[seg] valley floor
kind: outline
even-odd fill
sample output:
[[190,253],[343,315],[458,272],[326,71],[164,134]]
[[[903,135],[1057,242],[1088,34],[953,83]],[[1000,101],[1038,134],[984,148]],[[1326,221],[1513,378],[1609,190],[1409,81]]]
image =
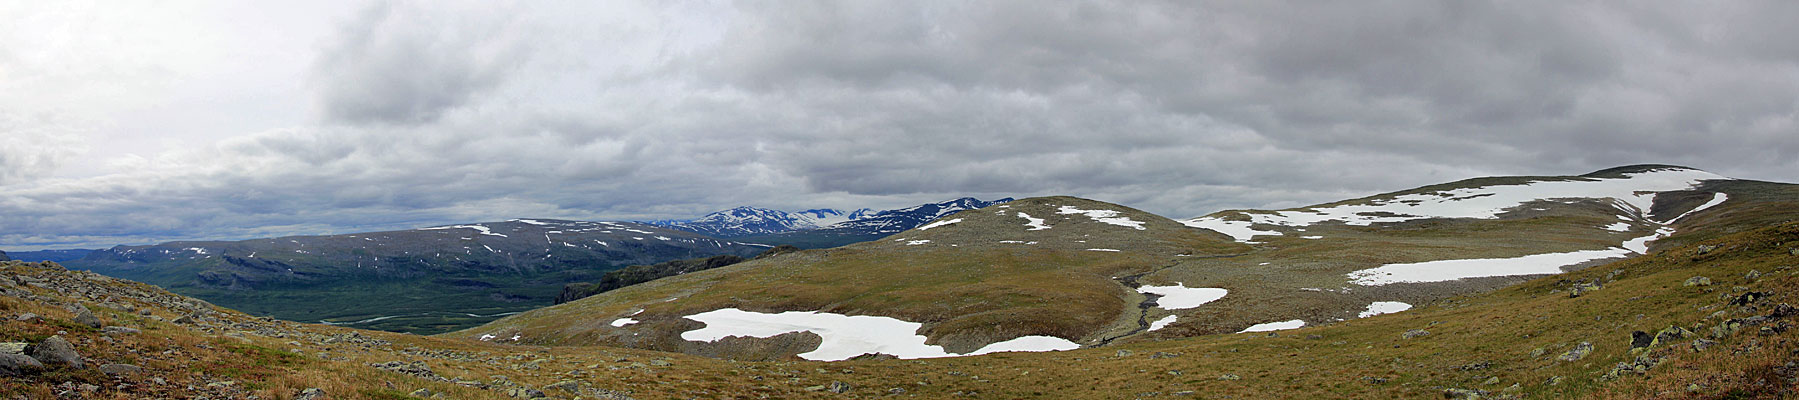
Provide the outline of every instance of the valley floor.
[[[838,362],[735,362],[669,353],[597,347],[538,347],[388,333],[256,318],[136,283],[62,269],[54,264],[8,262],[0,270],[0,343],[0,395],[11,398],[254,398],[269,399],[532,398],[1106,398],[1577,398],[1790,398],[1799,385],[1799,331],[1792,330],[1799,287],[1799,222],[1709,240],[1481,294],[1424,304],[1403,312],[1302,329],[1131,343],[1073,351],[916,360],[861,359]],[[53,351],[60,339],[78,356]]]

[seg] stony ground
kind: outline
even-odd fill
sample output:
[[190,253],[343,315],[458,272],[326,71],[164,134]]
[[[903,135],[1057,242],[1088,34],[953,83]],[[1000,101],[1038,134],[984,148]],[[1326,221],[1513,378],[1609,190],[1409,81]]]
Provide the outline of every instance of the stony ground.
[[1791,398],[1799,387],[1799,331],[1793,330],[1799,284],[1799,223],[1707,240],[1577,272],[1533,280],[1495,291],[1434,302],[1407,312],[1270,334],[1224,334],[1052,353],[1016,353],[952,359],[734,362],[670,353],[603,347],[544,347],[365,331],[256,318],[141,284],[66,270],[54,264],[7,262],[0,272],[0,398],[398,399],[403,398],[1258,398]]

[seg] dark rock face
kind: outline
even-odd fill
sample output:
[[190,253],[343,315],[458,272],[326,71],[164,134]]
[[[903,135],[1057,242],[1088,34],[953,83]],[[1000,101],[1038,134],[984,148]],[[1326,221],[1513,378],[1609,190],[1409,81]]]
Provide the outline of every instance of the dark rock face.
[[27,352],[31,357],[47,365],[65,365],[76,368],[85,368],[85,360],[73,349],[72,345],[60,336],[52,336],[31,347]]

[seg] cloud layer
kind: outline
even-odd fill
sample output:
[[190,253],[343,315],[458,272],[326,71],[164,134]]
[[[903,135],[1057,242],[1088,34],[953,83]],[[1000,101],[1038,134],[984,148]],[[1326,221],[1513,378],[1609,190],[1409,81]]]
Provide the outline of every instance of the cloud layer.
[[[1784,2],[1634,6],[1557,2],[1485,4],[1069,3],[985,2],[658,4],[450,4],[434,2],[295,10],[275,19],[295,35],[254,35],[261,29],[219,21],[202,34],[175,38],[190,49],[121,59],[0,45],[0,247],[17,249],[355,231],[522,217],[613,219],[684,217],[743,204],[783,208],[900,206],[966,195],[987,197],[1068,194],[1122,203],[1172,217],[1189,217],[1228,208],[1295,206],[1483,175],[1576,174],[1623,164],[1672,162],[1743,178],[1799,182],[1799,48],[1796,6]],[[57,32],[63,9],[14,12],[38,23],[0,33],[0,43],[47,35],[92,43],[93,32]],[[69,95],[49,102],[18,91],[67,93],[115,82],[121,96]],[[243,10],[210,10],[226,22],[261,14]],[[242,30],[246,39],[226,43],[199,39]],[[58,70],[71,59],[93,66]]]

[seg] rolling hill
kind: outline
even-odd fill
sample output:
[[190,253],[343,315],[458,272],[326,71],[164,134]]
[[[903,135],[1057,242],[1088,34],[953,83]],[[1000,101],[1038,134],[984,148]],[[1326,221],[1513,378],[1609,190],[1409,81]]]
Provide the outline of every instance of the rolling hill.
[[768,248],[635,223],[518,219],[509,221],[431,227],[413,230],[322,236],[305,236],[223,242],[175,242],[146,246],[117,246],[65,262],[71,267],[146,282],[247,312],[300,321],[327,321],[361,327],[420,333],[438,332],[484,322],[505,314],[551,304],[564,283],[595,280],[606,272],[629,265],[650,264],[669,260],[718,255],[752,256]]
[[[833,359],[881,354],[911,358],[977,353],[990,346],[1061,349],[1334,324],[1510,286],[1536,277],[1608,263],[1672,246],[1799,218],[1799,191],[1795,185],[1737,180],[1684,167],[1645,165],[1610,169],[1580,176],[1479,178],[1290,210],[1229,211],[1177,222],[1117,205],[1069,197],[1032,198],[952,214],[880,241],[784,255],[655,281],[497,320],[450,336],[516,338],[533,344],[622,346],[743,359]],[[849,328],[851,321],[890,323],[901,332],[911,326],[917,337],[873,337]]]

